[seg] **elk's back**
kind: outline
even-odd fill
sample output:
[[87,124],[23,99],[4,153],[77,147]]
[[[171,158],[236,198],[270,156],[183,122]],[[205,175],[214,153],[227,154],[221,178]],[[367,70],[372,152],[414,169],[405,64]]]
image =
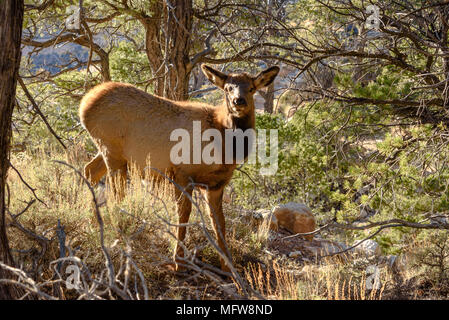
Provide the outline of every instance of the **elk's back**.
[[171,147],[178,142],[170,140],[170,135],[173,130],[183,128],[191,132],[193,119],[202,121],[202,125],[208,125],[205,120],[207,105],[194,105],[176,102],[149,94],[129,84],[109,82],[97,86],[87,93],[80,103],[80,120],[99,148],[117,158],[121,157],[128,162],[132,161],[142,168],[146,166],[147,157],[150,156],[151,166],[163,170],[171,168],[170,155]]

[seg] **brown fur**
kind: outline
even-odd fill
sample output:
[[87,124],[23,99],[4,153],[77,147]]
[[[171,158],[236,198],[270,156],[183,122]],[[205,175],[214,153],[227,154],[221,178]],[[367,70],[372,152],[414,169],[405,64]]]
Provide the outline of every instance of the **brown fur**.
[[[225,225],[222,207],[223,190],[231,178],[237,164],[184,164],[174,165],[170,159],[170,150],[178,141],[170,141],[170,133],[174,130],[180,128],[186,129],[192,138],[192,121],[201,121],[201,131],[211,128],[219,129],[223,136],[226,128],[240,128],[244,130],[255,126],[255,114],[253,96],[256,90],[271,83],[279,71],[277,67],[271,67],[254,78],[246,74],[236,74],[226,75],[203,64],[202,69],[210,81],[225,91],[225,102],[220,106],[215,107],[207,104],[188,101],[174,101],[146,93],[129,84],[109,82],[97,86],[87,93],[81,102],[79,111],[81,122],[97,145],[99,152],[95,158],[85,166],[85,174],[94,185],[107,173],[113,189],[120,197],[126,181],[128,167],[131,163],[136,165],[143,174],[149,160],[153,169],[152,174],[164,173],[173,178],[174,182],[183,188],[187,194],[192,194],[191,182],[204,185],[203,191],[209,204],[209,210],[220,247],[226,255],[230,257],[225,240]],[[191,204],[185,193],[177,189],[179,224],[188,223],[191,208]],[[178,227],[178,240],[183,242],[186,232],[185,227]],[[177,245],[175,255],[181,259],[184,255],[183,250]],[[237,98],[244,98],[246,103],[237,106],[233,102]],[[222,259],[222,269],[229,270]],[[210,142],[202,142],[204,146]]]

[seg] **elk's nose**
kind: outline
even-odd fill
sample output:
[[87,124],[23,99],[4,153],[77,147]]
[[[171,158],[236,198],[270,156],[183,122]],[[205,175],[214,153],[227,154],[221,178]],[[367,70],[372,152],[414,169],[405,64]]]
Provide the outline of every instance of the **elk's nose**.
[[246,100],[245,99],[240,97],[241,98],[235,98],[233,101],[234,105],[244,105],[246,104]]

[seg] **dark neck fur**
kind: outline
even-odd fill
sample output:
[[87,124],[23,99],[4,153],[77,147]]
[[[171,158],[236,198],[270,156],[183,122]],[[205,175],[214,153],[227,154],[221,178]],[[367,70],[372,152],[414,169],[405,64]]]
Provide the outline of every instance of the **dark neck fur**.
[[[224,132],[225,129],[240,129],[244,132],[248,129],[255,129],[255,113],[254,108],[250,113],[240,117],[233,115],[229,106],[226,97],[224,104],[216,109],[215,117],[216,125],[220,126]],[[248,158],[250,146],[248,140],[245,136],[244,141],[244,159]],[[234,161],[236,158],[236,142],[234,137],[233,142],[233,149]]]
[[231,115],[230,116],[230,121],[232,124],[232,128],[235,129],[241,129],[244,131],[251,128],[254,129],[255,125],[254,124],[254,115],[246,115],[242,117],[235,117]]

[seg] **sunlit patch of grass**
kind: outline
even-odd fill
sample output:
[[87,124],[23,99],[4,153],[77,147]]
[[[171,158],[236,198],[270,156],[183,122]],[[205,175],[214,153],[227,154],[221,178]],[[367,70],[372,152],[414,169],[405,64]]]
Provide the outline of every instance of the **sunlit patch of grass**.
[[[48,267],[49,263],[59,258],[60,252],[57,232],[58,220],[64,228],[68,251],[83,260],[93,274],[104,269],[104,256],[100,249],[99,226],[95,216],[92,196],[86,184],[74,170],[51,159],[57,159],[69,163],[81,171],[89,159],[79,145],[74,145],[65,153],[56,151],[13,154],[11,161],[28,185],[33,188],[36,195],[43,203],[35,199],[32,191],[21,180],[15,171],[11,170],[7,180],[9,192],[8,203],[11,214],[21,213],[30,201],[35,200],[25,212],[16,218],[19,223],[37,235],[46,238],[48,242],[45,248],[34,238],[13,227],[8,228],[8,234],[15,258],[25,269],[32,270],[36,264],[42,266],[34,277],[37,281],[50,279],[54,273]],[[150,177],[144,180],[136,168],[130,168],[128,181],[123,200],[115,201],[109,187],[101,185],[94,188],[104,223],[104,239],[116,269],[120,267],[123,248],[129,246],[132,258],[143,274],[152,299],[163,298],[217,299],[229,297],[209,278],[191,271],[184,275],[177,274],[163,266],[172,261],[177,231],[176,199],[173,185],[165,180],[161,183]],[[258,295],[252,294],[248,298],[289,299],[378,299],[382,297],[382,289],[375,293],[364,288],[366,275],[339,260],[329,260],[322,266],[312,265],[302,268],[301,263],[285,257],[271,257],[265,251],[271,233],[268,219],[261,224],[254,223],[232,202],[225,206],[227,242],[232,254],[234,264],[247,286],[256,291]],[[202,196],[199,191],[193,194],[194,203],[185,243],[190,252],[199,260],[216,268],[220,268],[219,255],[207,239],[204,230],[215,238]],[[242,293],[241,287],[237,284],[237,293]]]
[[[129,244],[132,250],[132,257],[145,276],[152,298],[168,298],[185,297],[192,294],[183,289],[178,289],[180,276],[162,266],[171,261],[176,243],[177,224],[176,203],[173,186],[166,180],[161,184],[149,177],[144,181],[137,170],[130,168],[129,177],[123,200],[115,201],[110,188],[100,185],[94,188],[104,223],[104,234],[105,244],[110,250],[114,266],[119,269],[120,261],[120,249]],[[104,269],[104,257],[100,249],[99,234],[99,227],[95,217],[92,196],[86,184],[73,169],[51,160],[57,159],[71,164],[81,172],[83,167],[90,159],[81,152],[79,146],[72,146],[65,154],[54,150],[47,152],[21,153],[12,157],[11,161],[20,173],[24,181],[35,190],[36,196],[44,202],[35,201],[16,221],[36,234],[48,238],[48,243],[38,263],[44,266],[59,257],[59,246],[57,232],[58,220],[64,228],[66,239],[66,245],[74,255],[82,259],[92,272]],[[205,213],[205,205],[201,198],[201,194],[196,192],[193,200],[198,202],[198,206],[193,206],[188,233],[184,244],[203,261],[216,267],[220,266],[218,254],[203,234],[204,228],[214,237],[209,217]],[[23,210],[29,201],[35,196],[12,169],[8,178],[10,212],[15,214]],[[33,263],[27,251],[31,248],[39,248],[37,241],[31,237],[24,237],[23,233],[15,228],[8,228],[10,243],[17,261],[21,261],[31,269]],[[251,232],[248,228],[244,239],[233,239],[232,234],[228,239],[233,253],[238,253],[242,244],[251,237]],[[200,296],[211,298],[220,293],[211,283]],[[44,268],[38,277],[50,277],[52,272]],[[194,281],[203,285],[208,282],[204,277]],[[188,283],[182,287],[193,285]],[[203,220],[207,224],[202,226]]]
[[387,284],[391,281],[390,275],[385,268],[379,268],[379,276],[374,279],[366,279],[371,276],[367,269],[362,269],[351,264],[343,262],[339,259],[329,259],[320,266],[314,265],[306,265],[301,272],[304,279],[301,286],[301,296],[305,298],[311,298],[333,300],[380,300]]
[[265,265],[249,263],[245,269],[244,272],[245,277],[252,288],[263,295],[265,297],[269,299],[296,300],[299,298],[299,285],[298,278],[291,272],[287,269],[283,267],[275,261],[267,268]]
[[391,281],[390,275],[385,269],[381,269],[380,276],[374,286],[370,286],[366,278],[370,276],[365,270],[361,270],[348,263],[344,263],[338,259],[334,259],[327,261],[321,265],[309,264],[304,266],[301,271],[296,270],[284,260],[280,259],[266,264],[258,263],[248,263],[243,272],[246,279],[253,289],[262,294],[262,296],[269,299],[332,300],[381,300],[386,287]]

